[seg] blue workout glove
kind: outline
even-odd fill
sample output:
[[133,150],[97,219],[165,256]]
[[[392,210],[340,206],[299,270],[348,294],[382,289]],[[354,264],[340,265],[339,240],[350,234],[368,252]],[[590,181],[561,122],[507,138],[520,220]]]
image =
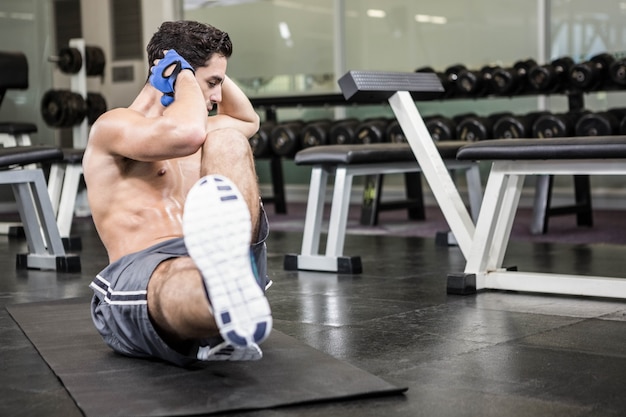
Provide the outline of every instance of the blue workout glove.
[[[184,69],[188,69],[195,73],[195,72],[189,63],[174,50],[172,49],[167,52],[163,58],[159,60],[158,64],[152,67],[149,79],[151,85],[160,91],[164,93],[161,99],[162,105],[166,107],[174,101],[174,88],[177,75]],[[163,75],[166,70],[174,64],[174,68],[171,74],[167,77]]]

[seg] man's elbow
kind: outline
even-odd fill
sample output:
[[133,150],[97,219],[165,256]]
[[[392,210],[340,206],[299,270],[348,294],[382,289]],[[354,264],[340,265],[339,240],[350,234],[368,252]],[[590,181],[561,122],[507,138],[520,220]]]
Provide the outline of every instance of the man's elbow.
[[249,138],[251,137],[256,133],[257,133],[260,127],[260,119],[259,115],[255,112],[250,121],[246,125],[246,131],[244,132],[245,136]]
[[195,128],[193,129],[189,129],[186,136],[186,141],[190,147],[190,148],[195,149],[199,149],[203,145],[206,140],[207,134],[208,133],[205,129]]
[[187,153],[193,153],[203,146],[207,136],[207,131],[200,127],[196,127],[188,125],[180,125],[176,131],[176,133],[173,137],[176,142],[178,143],[181,149],[185,148]]

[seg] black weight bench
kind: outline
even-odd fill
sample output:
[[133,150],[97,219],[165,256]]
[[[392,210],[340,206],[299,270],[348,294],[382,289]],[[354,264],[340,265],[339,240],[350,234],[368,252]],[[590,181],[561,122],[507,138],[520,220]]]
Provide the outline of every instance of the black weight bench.
[[467,144],[458,151],[457,158],[460,162],[484,161],[493,160],[492,165],[476,225],[472,220],[451,177],[449,172],[415,105],[415,92],[441,90],[441,85],[436,78],[424,78],[425,74],[365,71],[350,71],[340,78],[339,84],[346,99],[351,101],[356,97],[374,101],[387,100],[401,127],[424,176],[427,181],[467,263],[464,273],[448,275],[448,292],[469,293],[483,289],[495,289],[616,298],[626,298],[626,279],[547,273],[525,273],[503,268],[502,264],[524,181],[525,175],[626,175],[626,136],[541,139],[503,139]]
[[[435,73],[412,73],[369,71],[350,71],[337,80],[346,101],[380,104],[387,101],[394,113],[407,140],[412,156],[405,150],[401,160],[397,161],[398,155],[381,154],[375,157],[376,152],[342,152],[339,147],[327,162],[319,161],[312,172],[303,240],[303,246],[301,255],[288,254],[285,258],[285,269],[292,270],[297,269],[329,272],[360,273],[362,268],[359,257],[345,257],[342,255],[351,181],[354,175],[381,174],[396,172],[421,172],[426,179],[453,233],[455,242],[465,255],[469,249],[473,233],[474,223],[449,173],[454,163],[463,162],[468,168],[475,163],[448,159],[449,167],[444,161],[415,105],[415,100],[425,100],[437,98],[443,91],[443,86]],[[325,256],[319,253],[323,200],[328,172],[335,172],[335,181]],[[468,169],[472,183],[481,184],[477,169]],[[478,210],[479,204],[471,203],[473,210]],[[304,153],[295,156],[300,160],[308,154]],[[368,165],[361,158],[370,158]],[[475,190],[480,185],[467,187]]]
[[456,158],[462,161],[493,161],[485,190],[484,196],[464,274],[451,274],[448,278],[448,293],[470,293],[483,289],[494,289],[619,298],[626,298],[626,279],[547,273],[531,273],[503,268],[502,263],[509,240],[513,222],[518,206],[524,180],[527,175],[626,175],[626,136],[610,136],[606,137],[584,137],[541,139],[510,139],[479,142],[467,145],[459,150]]
[[80,259],[77,255],[66,254],[59,232],[54,212],[43,172],[40,168],[28,169],[18,169],[28,165],[57,161],[63,159],[63,152],[60,148],[45,146],[17,146],[13,147],[0,148],[0,184],[11,185],[26,238],[29,253],[17,254],[16,268],[49,269],[64,272],[75,272],[80,271]]
[[[0,105],[8,89],[17,89],[22,90],[27,89],[29,85],[28,78],[29,71],[27,58],[23,52],[11,51],[0,51]],[[37,127],[34,123],[17,122],[13,121],[5,122],[0,122],[0,143],[4,146],[26,146],[31,144],[30,134],[37,132]]]
[[[64,148],[62,150],[63,157],[59,160],[55,160],[50,164],[50,168],[48,182],[48,191],[59,231],[64,247],[68,250],[78,250],[82,249],[82,244],[79,236],[71,236],[70,233],[75,211],[76,201],[82,175],[82,161],[84,149]],[[24,236],[23,228],[20,223],[2,223],[6,230],[5,233],[11,236]]]
[[[0,122],[0,147],[26,146],[30,146],[32,143],[30,135],[37,132],[37,126],[31,123],[17,122]],[[2,222],[0,225],[0,234],[9,235],[16,235],[23,236],[23,229],[20,223],[8,222]],[[21,166],[24,168],[29,168],[25,166]]]
[[35,124],[22,122],[0,122],[0,144],[6,147],[11,146],[27,146],[32,144],[30,135],[37,132],[37,127]]
[[[311,176],[302,245],[301,254],[287,254],[284,263],[285,270],[307,270],[346,273],[361,273],[362,269],[360,256],[343,256],[343,251],[352,186],[352,180],[354,176],[415,172],[422,172],[409,145],[403,144],[380,143],[364,145],[334,145],[311,147],[296,153],[294,160],[296,165],[313,165]],[[467,162],[456,161],[457,151],[466,143],[458,141],[436,142],[436,147],[448,170],[464,170],[466,174],[470,206],[474,214],[478,215],[482,194],[478,166],[471,161]],[[335,175],[325,254],[320,254],[320,241],[326,197],[326,187],[329,175]]]

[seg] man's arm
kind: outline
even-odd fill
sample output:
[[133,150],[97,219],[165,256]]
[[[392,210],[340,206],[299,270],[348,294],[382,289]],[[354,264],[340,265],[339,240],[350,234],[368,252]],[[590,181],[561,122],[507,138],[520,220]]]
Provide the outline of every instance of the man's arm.
[[181,71],[177,78],[174,102],[167,107],[161,116],[153,117],[146,117],[138,111],[133,110],[134,106],[142,107],[150,104],[144,101],[154,99],[141,93],[130,108],[115,109],[104,114],[92,127],[90,134],[90,142],[94,141],[108,153],[140,161],[153,161],[186,156],[195,153],[202,145],[206,137],[206,117],[207,111],[203,96],[192,71]]
[[233,128],[240,131],[248,138],[255,134],[258,131],[260,118],[247,97],[235,82],[226,75],[222,85],[222,102],[218,104],[217,114],[209,118],[208,129],[213,130],[224,128]]

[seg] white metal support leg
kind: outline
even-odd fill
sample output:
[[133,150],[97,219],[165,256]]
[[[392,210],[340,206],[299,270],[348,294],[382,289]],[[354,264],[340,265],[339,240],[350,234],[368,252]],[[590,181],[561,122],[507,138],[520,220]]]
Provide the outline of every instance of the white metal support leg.
[[467,261],[465,272],[472,273],[499,268],[508,243],[514,215],[521,192],[521,184],[524,178],[517,176],[513,177],[492,170],[485,191],[485,196],[476,226],[472,250]]
[[483,196],[482,186],[479,167],[476,163],[472,163],[465,171],[468,192],[468,196],[471,215],[473,221],[476,222],[480,212]]
[[[312,169],[301,253],[297,255],[289,254],[285,257],[285,270],[308,270],[329,272],[361,273],[361,258],[357,256],[344,256],[343,251],[344,247],[353,178],[357,176],[368,175],[379,173],[391,173],[418,172],[421,168],[414,162],[392,162],[388,163],[355,165],[340,165],[335,167],[326,165],[315,165]],[[334,173],[334,184],[325,254],[320,254],[320,242],[325,204],[325,197],[328,178]],[[455,160],[452,164],[458,169]]]
[[318,166],[313,168],[311,174],[311,178],[307,205],[302,247],[301,251],[302,255],[307,256],[317,255],[319,251],[320,238],[325,201],[326,186],[328,179],[328,171]]
[[73,219],[80,180],[82,175],[82,166],[79,164],[70,164],[66,166],[62,190],[59,202],[58,211],[56,214],[57,221],[60,233],[62,238],[69,238]]
[[551,180],[550,175],[541,175],[536,177],[535,193],[533,205],[533,213],[530,228],[532,234],[544,234],[544,227],[546,220],[546,214],[548,207],[548,200],[550,195],[549,186]]
[[497,161],[493,164],[486,187],[484,200],[477,224],[472,250],[466,266],[464,279],[477,290],[482,289],[489,289],[613,298],[626,299],[626,279],[622,278],[564,274],[556,273],[541,273],[506,270],[502,265],[514,218],[517,210],[525,176],[550,174],[557,175],[626,175],[626,165],[623,161],[604,160],[590,160],[515,161]]
[[352,185],[352,180],[353,176],[349,174],[346,167],[341,167],[336,170],[329,226],[328,238],[326,250],[326,256],[337,257],[342,256],[345,238]]
[[72,222],[74,218],[75,209],[80,181],[82,174],[82,165],[79,163],[57,162],[52,164],[48,180],[48,190],[61,235],[62,238],[67,247],[80,247],[80,239],[70,237]]
[[509,241],[523,186],[525,175],[504,175],[504,182],[503,193],[501,197],[501,203],[499,207],[499,211],[496,213],[495,230],[492,238],[488,261],[486,267],[490,269],[495,269],[502,268],[502,264]]
[[55,215],[56,216],[58,215],[61,196],[66,169],[66,164],[63,162],[52,163],[50,170],[48,180],[48,190],[51,201]]
[[80,262],[78,256],[66,255],[58,229],[43,173],[40,169],[21,170],[7,171],[0,173],[0,184],[11,184],[29,248],[29,253],[18,255],[18,267],[60,270],[71,272],[80,270]]
[[325,255],[320,255],[320,240],[325,201],[326,186],[329,174],[328,170],[321,166],[315,166],[312,170],[303,238],[302,250],[300,255],[286,255],[285,260],[285,270],[308,270],[332,272],[361,273],[360,257],[343,257],[343,249],[351,191],[352,179],[353,175],[348,173],[349,167],[339,167],[334,170],[335,179],[329,224],[329,229],[327,237]]
[[409,92],[405,91],[399,91],[389,98],[389,102],[398,120],[425,177],[463,254],[467,258],[470,253],[474,231],[474,225],[461,197],[421,117]]

